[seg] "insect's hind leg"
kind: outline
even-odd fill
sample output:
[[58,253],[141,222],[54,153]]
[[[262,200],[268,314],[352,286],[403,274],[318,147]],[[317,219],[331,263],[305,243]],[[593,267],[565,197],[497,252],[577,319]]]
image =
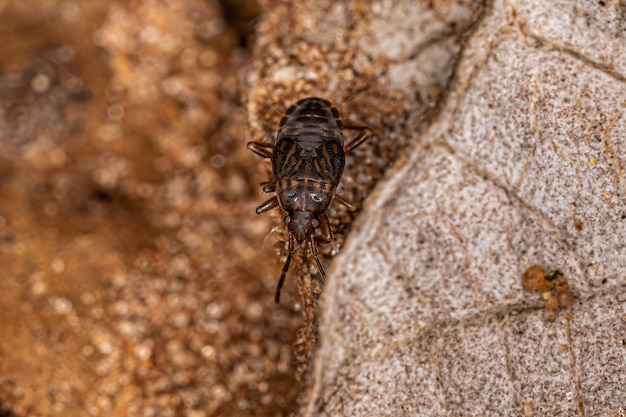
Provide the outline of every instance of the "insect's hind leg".
[[359,135],[356,138],[344,145],[344,152],[349,153],[363,143],[369,136],[369,130],[365,130]]
[[249,149],[256,154],[264,158],[272,158],[274,145],[267,143],[256,142],[250,141],[252,142],[248,142],[247,147]]
[[344,129],[353,130],[358,130],[362,131],[366,130],[370,130],[370,127],[365,125],[355,125],[348,123],[343,122],[343,127]]
[[371,129],[369,126],[361,125],[353,125],[348,123],[344,123],[342,128],[349,130],[356,130],[361,132],[357,137],[348,143],[344,147],[344,152],[349,152],[353,150],[360,145],[369,137],[371,133]]
[[329,220],[326,214],[323,214],[318,217],[320,222],[319,231],[320,229],[321,236],[317,236],[324,242],[329,243],[333,241],[333,235],[332,230],[330,226]]
[[352,203],[347,200],[338,194],[335,194],[335,199],[341,204],[348,208],[351,212],[355,212],[358,211],[359,208]]

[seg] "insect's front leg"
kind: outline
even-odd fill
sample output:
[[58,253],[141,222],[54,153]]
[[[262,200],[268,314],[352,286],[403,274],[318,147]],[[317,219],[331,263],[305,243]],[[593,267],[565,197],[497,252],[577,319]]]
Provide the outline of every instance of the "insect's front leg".
[[275,192],[276,190],[276,182],[274,181],[266,181],[268,182],[264,182],[261,184],[263,187],[263,191],[264,193],[268,193]]
[[326,243],[330,243],[333,239],[333,235],[332,230],[330,226],[329,220],[326,214],[323,214],[318,217],[320,224],[319,231],[320,229],[321,236],[315,236],[321,240]]
[[348,208],[351,212],[354,212],[358,211],[358,207],[344,198],[339,195],[340,194],[335,194],[335,199],[341,204]]

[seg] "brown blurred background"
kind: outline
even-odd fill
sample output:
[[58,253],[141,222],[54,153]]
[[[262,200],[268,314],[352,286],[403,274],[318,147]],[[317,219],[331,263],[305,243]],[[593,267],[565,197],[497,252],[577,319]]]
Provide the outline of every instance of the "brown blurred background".
[[276,239],[267,233],[276,225],[270,216],[256,216],[253,209],[262,202],[259,183],[266,179],[256,158],[244,147],[249,138],[241,101],[240,70],[250,58],[254,20],[260,9],[253,1],[160,0],[0,0],[0,263],[0,416],[283,416],[295,411],[302,384],[297,381],[292,349],[302,319],[293,302],[295,284],[288,278],[282,305],[274,305],[272,296],[281,262],[272,247]]

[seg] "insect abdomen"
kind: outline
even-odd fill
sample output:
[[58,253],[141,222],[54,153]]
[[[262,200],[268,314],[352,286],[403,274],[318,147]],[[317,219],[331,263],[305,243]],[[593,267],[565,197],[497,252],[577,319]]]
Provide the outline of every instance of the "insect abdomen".
[[299,101],[290,107],[280,123],[280,130],[298,129],[303,131],[309,129],[319,131],[320,127],[324,127],[328,129],[342,131],[342,123],[338,111],[329,101],[319,98],[307,98]]
[[318,98],[306,98],[291,106],[281,121],[275,146],[274,154],[272,160],[276,180],[289,179],[305,179],[334,184],[333,188],[337,185],[341,178],[345,161],[343,146],[343,136],[341,119],[337,110],[331,103],[326,100]]

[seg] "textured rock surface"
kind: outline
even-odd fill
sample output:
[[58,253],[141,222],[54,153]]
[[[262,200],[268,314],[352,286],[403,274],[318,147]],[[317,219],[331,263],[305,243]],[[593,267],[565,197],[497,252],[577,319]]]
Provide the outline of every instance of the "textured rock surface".
[[[316,357],[314,378],[304,416],[523,415],[615,415],[626,403],[626,203],[625,44],[623,10],[600,2],[493,2],[488,9],[463,51],[455,79],[437,117],[409,151],[410,155],[370,197],[354,232],[334,264],[322,301],[321,346]],[[570,315],[560,312],[555,322],[545,321],[537,295],[524,292],[520,281],[524,272],[532,263],[563,271],[577,299]]]

